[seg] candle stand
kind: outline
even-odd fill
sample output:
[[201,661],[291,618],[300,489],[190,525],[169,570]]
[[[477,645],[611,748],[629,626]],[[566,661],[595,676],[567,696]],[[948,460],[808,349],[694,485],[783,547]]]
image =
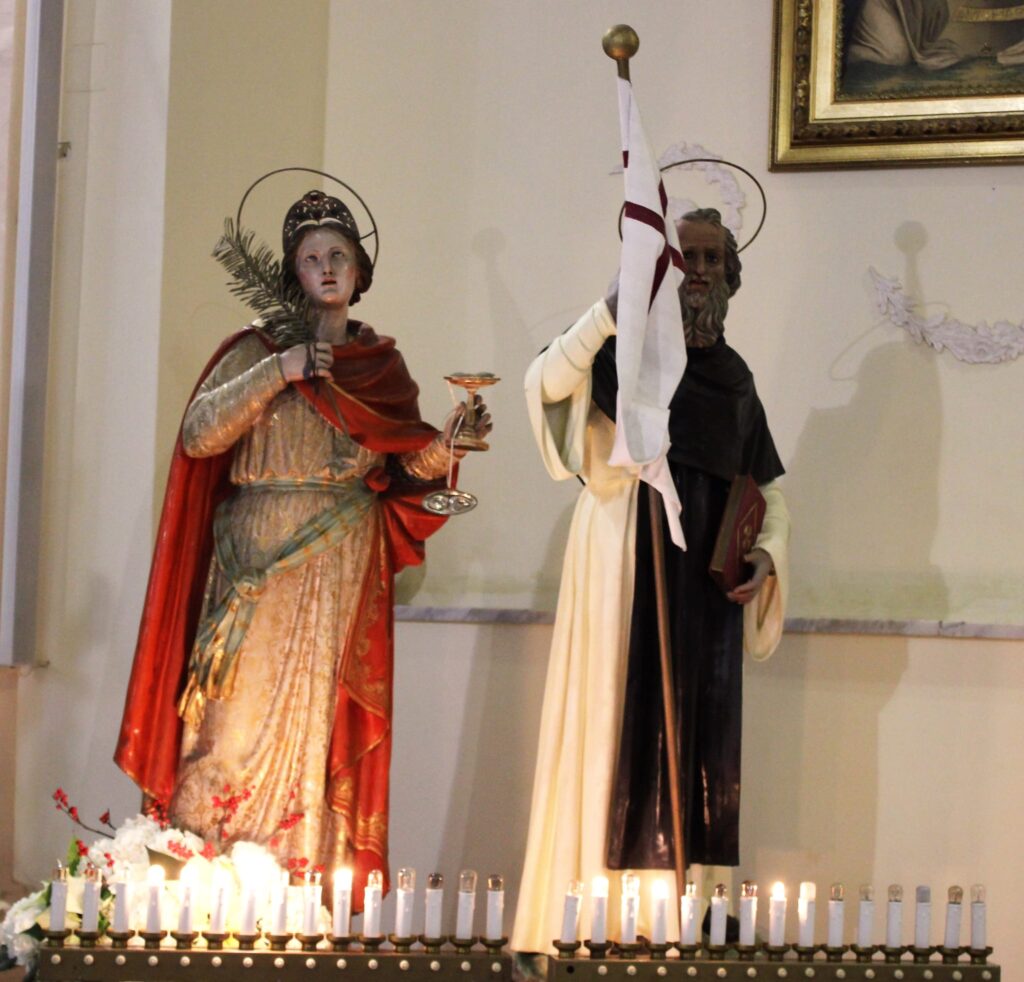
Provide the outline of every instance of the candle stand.
[[176,943],[176,950],[190,950],[198,936],[196,932],[185,932],[171,931],[170,936]]
[[[313,934],[299,933],[295,935],[301,944],[302,951],[307,952],[311,952],[316,951],[319,943],[325,936],[319,933]],[[381,938],[378,943],[382,942],[384,938]]]
[[144,931],[139,931],[139,936],[144,940],[144,949],[151,950],[159,949],[162,939],[167,936],[168,931],[158,931],[154,932]]
[[588,939],[582,942],[587,949],[590,959],[604,959],[612,946],[609,941],[599,942]]
[[[134,935],[134,931],[122,931],[107,930],[107,937],[111,940],[111,944],[114,949],[123,949],[127,947],[128,940]],[[193,943],[195,935],[191,936]]]
[[809,962],[813,960],[815,955],[819,949],[817,945],[805,946],[797,944],[792,946],[797,955],[798,962]]
[[960,947],[950,947],[942,946],[937,949],[941,955],[943,964],[957,964],[962,950]]
[[617,942],[614,947],[613,952],[618,958],[625,959],[632,959],[637,957],[641,951],[643,947],[639,942]]
[[388,935],[388,939],[398,953],[409,953],[416,940],[416,936],[399,936],[393,933]]
[[45,933],[47,944],[57,948],[63,947],[65,941],[72,933],[68,928],[60,931],[55,931],[47,930]]
[[886,963],[894,964],[899,963],[904,953],[909,950],[909,946],[901,945],[892,947],[888,946],[881,946],[881,951],[883,952]]
[[489,955],[494,956],[499,955],[508,943],[508,937],[503,937],[499,938],[482,938],[481,943]]
[[762,948],[766,953],[769,961],[776,962],[782,961],[784,956],[791,948],[791,944],[773,945],[765,943]]
[[570,943],[564,942],[560,940],[553,940],[552,943],[558,952],[558,958],[563,959],[571,959],[575,957],[576,953],[581,948],[581,942],[578,941]]
[[447,939],[444,936],[432,938],[424,935],[419,938],[420,943],[424,946],[426,952],[432,954],[440,952]]
[[657,943],[651,942],[647,945],[651,960],[665,960],[668,952],[672,946],[666,943]]
[[253,951],[257,940],[261,937],[260,933],[247,934],[235,933],[234,936],[238,943],[239,950],[246,951]]
[[870,962],[875,952],[879,950],[879,946],[875,945],[862,946],[854,944],[849,947],[855,954],[857,962],[862,963]]
[[293,937],[292,933],[275,934],[266,934],[266,937],[272,951],[285,951],[287,944]]
[[925,964],[929,962],[932,955],[937,949],[935,946],[929,946],[923,947],[911,946],[909,950],[912,954],[914,963],[919,964]]
[[825,952],[827,962],[841,962],[844,954],[850,947],[845,945],[835,947],[827,945],[822,945],[820,950]]
[[[356,940],[354,936],[350,935],[340,935],[328,934],[327,939],[331,945],[332,952],[342,952],[350,950],[351,946]],[[274,949],[273,941],[275,936],[271,936],[271,948]],[[282,945],[279,950],[284,950],[285,945]]]
[[81,948],[92,948],[96,946],[96,942],[100,936],[100,931],[83,931],[79,930],[75,932],[79,940]]
[[212,951],[218,951],[223,949],[224,943],[228,937],[228,933],[216,932],[203,932],[202,937],[206,940],[208,949]]
[[726,954],[729,949],[727,944],[716,945],[714,944],[708,944],[703,947],[707,958],[713,961],[720,961],[724,960]]
[[[409,952],[400,952],[387,945],[371,951],[345,949],[344,957],[326,947],[313,950],[267,948],[270,938],[255,941],[253,950],[242,950],[222,935],[212,936],[218,947],[205,946],[146,948],[136,945],[114,949],[109,934],[100,937],[95,947],[85,948],[60,936],[40,947],[38,982],[187,982],[211,977],[224,982],[300,982],[304,980],[353,977],[359,982],[512,982],[513,958],[507,951],[497,955],[488,951],[458,952],[439,944],[440,951],[427,951],[423,944],[413,944]],[[866,958],[856,950],[837,961],[827,960],[827,949],[810,964],[784,951],[769,952],[765,947],[752,953],[728,945],[722,958],[690,945],[652,957],[642,945],[631,951],[618,946],[617,957],[608,957],[610,944],[587,944],[591,956],[548,957],[546,982],[795,982],[813,978],[814,982],[1001,982],[1001,967],[987,963],[991,949],[937,949],[927,963],[885,961],[881,950]]]
[[475,936],[464,938],[458,938],[453,935],[449,939],[457,954],[468,954],[476,944],[479,939]]
[[734,946],[740,961],[753,961],[759,948],[757,944],[747,945],[742,945],[738,944]]

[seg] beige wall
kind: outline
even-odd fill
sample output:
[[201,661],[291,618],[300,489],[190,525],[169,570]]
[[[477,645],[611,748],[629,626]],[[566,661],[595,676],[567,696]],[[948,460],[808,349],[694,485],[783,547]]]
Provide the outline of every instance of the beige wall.
[[[45,873],[69,832],[48,802],[53,786],[64,784],[88,813],[135,807],[135,791],[110,762],[148,561],[153,515],[180,406],[211,348],[243,318],[206,255],[247,182],[274,165],[321,162],[365,194],[383,230],[376,285],[356,312],[399,339],[432,419],[447,408],[441,375],[456,368],[497,370],[495,453],[465,466],[463,483],[482,497],[479,510],[454,521],[432,545],[428,571],[403,585],[413,602],[544,606],[552,600],[574,486],[554,486],[544,475],[527,430],[519,383],[528,358],[604,288],[616,265],[614,218],[620,197],[613,69],[597,43],[606,24],[630,18],[643,39],[632,73],[656,150],[686,138],[757,170],[770,194],[769,226],[748,254],[729,336],[753,366],[789,476],[798,613],[1021,620],[1020,500],[1004,490],[1022,485],[1018,364],[974,368],[917,346],[874,316],[866,271],[871,264],[968,321],[1018,317],[1015,216],[1024,200],[1018,167],[773,175],[766,174],[770,5],[739,0],[673,5],[593,2],[242,4],[96,2],[70,5],[81,45],[76,71],[101,82],[69,90],[64,111],[76,148],[63,173],[47,504],[50,517],[39,655],[50,664],[18,682],[17,875],[27,882]],[[1003,963],[1024,956],[1013,919],[1024,764],[1016,727],[1024,681],[1024,644],[791,635],[772,661],[747,673],[743,874],[770,879],[919,884],[989,883],[994,941]],[[518,879],[549,628],[403,624],[397,629],[393,863],[454,871],[465,862]],[[252,222],[273,243],[283,204],[308,186],[301,180],[266,189]],[[905,251],[912,222],[923,228],[924,248]]]

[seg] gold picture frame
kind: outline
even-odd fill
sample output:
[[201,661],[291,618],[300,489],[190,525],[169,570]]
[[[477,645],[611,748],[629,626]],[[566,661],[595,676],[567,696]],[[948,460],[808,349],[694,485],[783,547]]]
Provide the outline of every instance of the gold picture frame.
[[[948,3],[947,13],[935,6],[944,29],[960,39],[930,38],[933,64],[958,56],[946,52],[968,52],[954,65],[923,70],[919,60],[926,58],[908,33],[905,40],[897,35],[908,28],[903,0],[775,0],[771,153],[770,170],[952,164],[1018,163],[1024,154],[1024,4],[1010,0],[926,0],[934,5]],[[863,60],[863,19],[866,4],[883,15],[895,10],[903,23],[891,19],[894,42],[908,41],[914,60],[902,68]],[[852,63],[858,69],[857,84],[850,83]],[[1020,48],[1020,64],[1005,65],[1006,57],[1016,60]]]

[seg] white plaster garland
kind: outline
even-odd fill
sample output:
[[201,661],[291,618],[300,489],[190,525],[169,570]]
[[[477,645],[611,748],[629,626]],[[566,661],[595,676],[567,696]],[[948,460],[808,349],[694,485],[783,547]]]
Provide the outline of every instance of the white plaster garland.
[[921,315],[916,301],[905,293],[899,279],[881,276],[873,267],[868,267],[876,293],[876,306],[880,314],[897,326],[906,330],[917,343],[925,342],[937,351],[947,350],[958,360],[973,364],[994,364],[1015,359],[1024,353],[1024,324],[1015,324],[1002,320],[990,325],[984,321],[975,326],[964,323],[943,313],[927,317]]
[[[741,189],[734,173],[728,166],[717,162],[724,159],[721,155],[708,150],[699,144],[681,142],[669,146],[658,159],[658,167],[663,168],[672,164],[699,158],[711,158],[697,163],[688,164],[688,169],[699,170],[707,184],[715,186],[721,199],[719,210],[722,214],[722,223],[736,235],[743,226],[741,211],[746,204],[746,196]],[[669,197],[669,216],[676,221],[685,213],[707,205],[701,205],[688,198]],[[620,165],[612,173],[621,174],[623,169]]]

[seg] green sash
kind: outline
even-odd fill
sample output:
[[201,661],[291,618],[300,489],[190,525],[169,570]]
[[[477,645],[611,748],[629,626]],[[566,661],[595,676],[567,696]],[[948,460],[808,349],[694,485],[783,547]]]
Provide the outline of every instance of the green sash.
[[271,576],[298,568],[311,559],[339,545],[366,517],[376,497],[360,480],[341,484],[312,480],[275,479],[246,487],[269,487],[296,490],[321,490],[329,488],[340,492],[337,502],[304,523],[281,546],[265,568],[243,568],[236,557],[229,527],[229,501],[219,508],[214,519],[214,549],[220,569],[229,582],[228,589],[200,624],[191,655],[187,685],[178,705],[178,713],[190,726],[199,727],[207,699],[221,699],[231,696],[237,655],[258,603]]

